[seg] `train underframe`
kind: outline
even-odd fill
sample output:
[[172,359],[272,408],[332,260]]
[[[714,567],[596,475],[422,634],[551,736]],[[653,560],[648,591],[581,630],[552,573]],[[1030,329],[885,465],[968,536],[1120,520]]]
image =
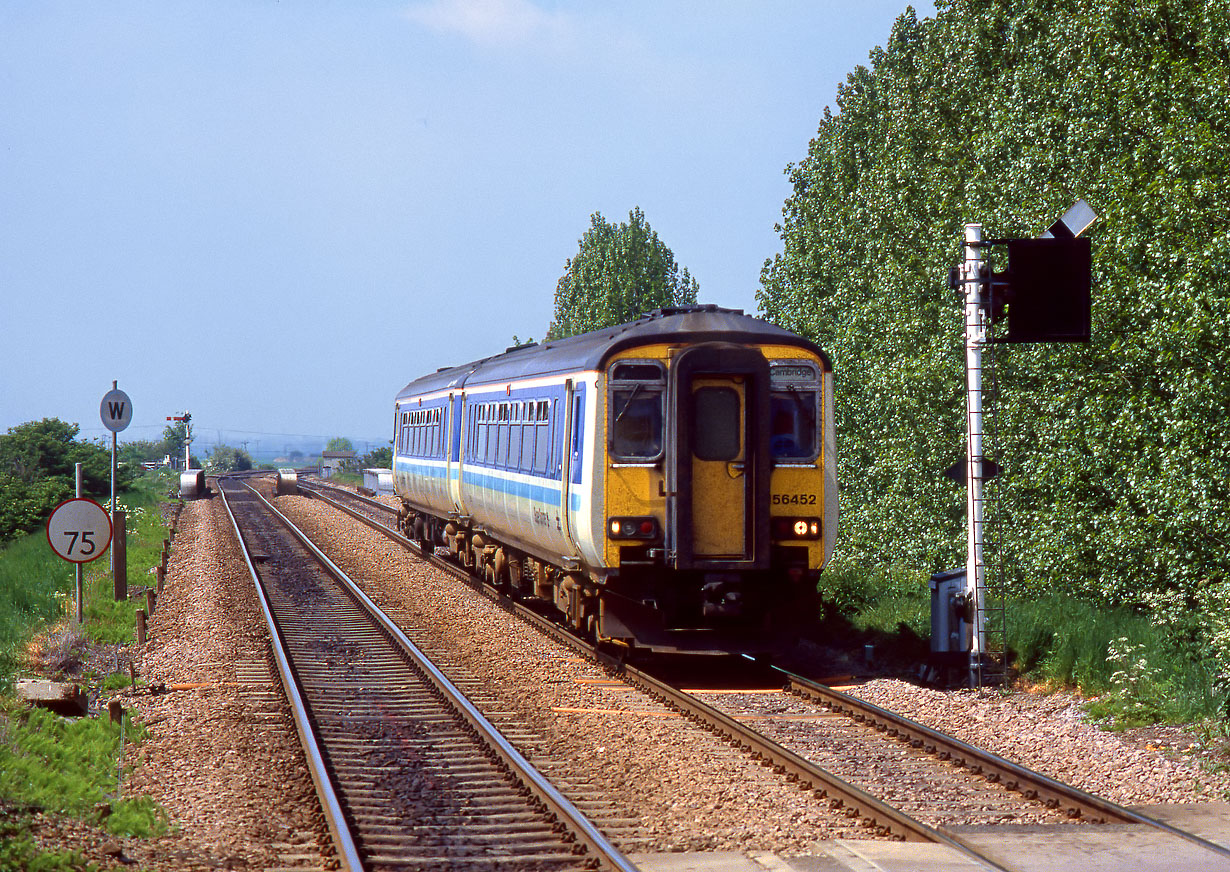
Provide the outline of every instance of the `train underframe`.
[[403,505],[398,524],[404,534],[431,555],[440,547],[472,575],[516,598],[537,600],[552,607],[560,619],[579,635],[626,649],[659,652],[771,655],[787,650],[816,613],[816,587],[819,571],[807,568],[807,549],[774,545],[769,569],[748,571],[676,570],[636,549],[626,549],[620,568],[596,576],[579,565],[563,566],[540,559],[503,542],[490,533],[456,520],[444,520]]

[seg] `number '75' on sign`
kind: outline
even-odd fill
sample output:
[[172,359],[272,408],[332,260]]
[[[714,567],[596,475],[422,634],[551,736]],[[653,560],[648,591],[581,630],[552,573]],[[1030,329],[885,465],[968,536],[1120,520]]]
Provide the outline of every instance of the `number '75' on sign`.
[[110,517],[106,510],[94,500],[86,498],[76,498],[62,502],[53,512],[47,523],[47,537],[52,548],[62,559],[76,563],[86,563],[97,559],[105,553],[111,541],[112,530]]

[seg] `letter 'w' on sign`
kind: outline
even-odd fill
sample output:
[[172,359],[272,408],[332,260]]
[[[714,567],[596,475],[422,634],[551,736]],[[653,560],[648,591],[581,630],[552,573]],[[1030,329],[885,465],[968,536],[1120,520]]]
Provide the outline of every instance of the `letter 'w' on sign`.
[[103,397],[100,407],[100,415],[103,425],[113,433],[124,430],[130,423],[132,418],[132,407],[131,400],[125,392],[115,388]]

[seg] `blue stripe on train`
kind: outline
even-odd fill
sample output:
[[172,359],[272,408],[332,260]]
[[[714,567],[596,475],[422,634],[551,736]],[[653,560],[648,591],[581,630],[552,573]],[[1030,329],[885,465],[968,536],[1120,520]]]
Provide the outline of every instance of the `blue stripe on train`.
[[[510,479],[500,475],[481,471],[475,467],[467,467],[465,473],[466,485],[507,494],[552,506],[560,506],[560,488],[556,485],[543,485]],[[399,457],[398,470],[425,478],[444,478],[447,470],[442,466],[422,464]],[[569,503],[572,511],[578,511],[581,505],[580,494],[572,493]]]

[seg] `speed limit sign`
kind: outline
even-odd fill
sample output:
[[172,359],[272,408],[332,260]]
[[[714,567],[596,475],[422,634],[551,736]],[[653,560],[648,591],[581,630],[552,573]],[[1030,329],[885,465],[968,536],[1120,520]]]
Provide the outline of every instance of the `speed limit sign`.
[[96,560],[104,554],[110,544],[112,532],[111,520],[106,510],[98,503],[91,499],[78,497],[61,502],[53,512],[47,523],[47,536],[52,549],[64,560],[80,564]]

